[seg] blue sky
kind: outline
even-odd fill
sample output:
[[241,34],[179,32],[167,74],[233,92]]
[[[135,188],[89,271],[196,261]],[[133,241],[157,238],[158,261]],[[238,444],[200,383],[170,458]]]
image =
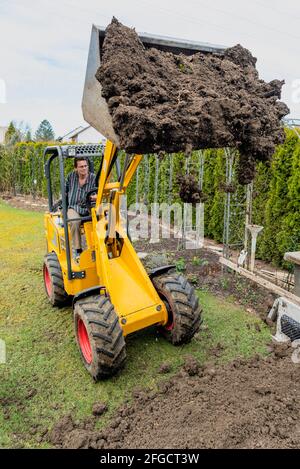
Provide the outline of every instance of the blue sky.
[[81,111],[81,101],[91,27],[93,23],[106,26],[114,15],[125,24],[139,31],[231,46],[239,43],[248,48],[258,59],[257,66],[261,78],[267,81],[277,78],[286,80],[282,97],[290,108],[292,117],[300,118],[300,63],[299,59],[300,39],[300,0],[288,0],[284,2],[277,0],[216,0],[212,2],[208,0],[112,0],[106,1],[96,0],[51,0],[0,0],[0,81],[6,85],[6,103],[0,102],[0,125],[5,125],[12,120],[28,122],[34,132],[43,118],[50,119],[57,137],[84,123]]

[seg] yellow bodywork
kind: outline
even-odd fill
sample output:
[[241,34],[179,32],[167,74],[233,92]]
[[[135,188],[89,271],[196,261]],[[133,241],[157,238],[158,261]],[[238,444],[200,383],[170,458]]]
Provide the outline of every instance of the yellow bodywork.
[[134,155],[126,171],[122,187],[120,182],[109,181],[111,163],[117,149],[111,142],[107,142],[104,155],[99,181],[96,206],[91,209],[92,221],[83,223],[83,228],[86,238],[87,248],[82,252],[78,264],[71,255],[71,267],[73,272],[84,272],[84,278],[68,279],[67,261],[63,221],[60,213],[45,213],[45,226],[47,245],[47,252],[56,252],[63,274],[65,290],[68,294],[74,296],[87,289],[98,286],[104,287],[117,313],[125,336],[130,333],[155,324],[166,325],[168,318],[167,311],[164,303],[160,298],[139,258],[127,236],[127,227],[123,226],[120,210],[120,197],[125,194],[126,189],[136,170],[141,160],[141,155]]

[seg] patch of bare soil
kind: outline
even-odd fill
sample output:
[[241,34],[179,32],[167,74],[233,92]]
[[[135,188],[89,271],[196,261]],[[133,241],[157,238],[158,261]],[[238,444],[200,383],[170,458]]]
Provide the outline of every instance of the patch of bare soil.
[[13,207],[32,211],[43,212],[47,211],[49,206],[47,198],[36,197],[29,195],[15,195],[3,193],[0,194],[0,198],[7,202],[7,203]]
[[194,287],[210,292],[219,297],[224,298],[229,297],[239,304],[244,306],[250,314],[258,315],[262,320],[267,322],[267,316],[275,300],[275,295],[251,280],[247,279],[236,273],[228,272],[227,269],[220,264],[218,255],[210,250],[205,248],[197,249],[190,249],[178,250],[178,240],[172,238],[168,239],[161,239],[159,243],[149,243],[144,240],[135,242],[135,250],[149,253],[149,256],[142,260],[146,268],[151,269],[160,265],[173,264],[183,273]]
[[50,442],[58,447],[71,448],[207,448],[298,448],[300,444],[300,406],[299,399],[300,371],[299,366],[292,363],[290,357],[273,354],[266,358],[257,356],[250,360],[238,359],[222,367],[212,365],[200,366],[193,357],[188,357],[182,369],[174,376],[162,382],[156,392],[148,389],[133,391],[133,402],[125,404],[119,408],[109,426],[100,431],[95,430],[92,423],[75,424],[70,416],[64,418],[55,425],[50,435]]
[[254,174],[255,160],[266,160],[274,153],[275,145],[284,142],[284,134],[281,120],[289,111],[286,105],[279,101],[284,81],[274,80],[269,83],[260,80],[255,66],[257,61],[248,50],[239,45],[226,49],[223,53],[217,54],[196,53],[192,55],[174,54],[152,48],[146,49],[134,30],[124,26],[114,18],[107,28],[103,48],[102,62],[95,76],[102,85],[102,95],[107,100],[115,132],[120,136],[120,146],[130,153],[176,152],[184,151],[188,154],[192,149],[234,147],[240,151],[239,180],[243,183],[251,182]]

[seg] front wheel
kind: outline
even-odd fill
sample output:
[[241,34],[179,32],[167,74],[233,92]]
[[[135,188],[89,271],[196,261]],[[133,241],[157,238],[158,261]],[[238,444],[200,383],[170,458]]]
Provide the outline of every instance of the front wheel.
[[56,254],[53,252],[47,254],[44,259],[43,271],[43,275],[45,288],[46,293],[50,302],[54,306],[62,306],[66,305],[69,301],[69,296],[65,290],[64,286],[64,282],[61,267],[59,261]]
[[168,313],[168,321],[166,325],[161,328],[163,335],[174,345],[178,345],[188,343],[199,330],[201,323],[201,318],[202,310],[194,289],[183,276],[171,273],[167,273],[153,278],[153,283],[160,297],[165,303]]
[[74,322],[76,339],[84,365],[87,370],[96,381],[100,379],[109,377],[115,374],[123,367],[126,357],[125,341],[122,328],[113,306],[107,297],[103,296],[92,296],[75,302],[74,311]]

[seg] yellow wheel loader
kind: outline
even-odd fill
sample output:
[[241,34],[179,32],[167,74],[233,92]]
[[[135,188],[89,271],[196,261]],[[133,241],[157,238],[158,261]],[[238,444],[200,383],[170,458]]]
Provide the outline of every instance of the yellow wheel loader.
[[[101,85],[94,77],[100,62],[104,30],[94,26],[92,32],[82,107],[85,120],[108,138],[103,153],[101,145],[77,145],[53,146],[45,148],[45,170],[48,190],[49,210],[45,215],[45,229],[47,248],[43,269],[46,294],[53,306],[63,306],[72,299],[76,339],[84,365],[95,380],[111,376],[123,366],[126,357],[125,340],[127,335],[150,326],[157,325],[163,334],[173,345],[188,343],[199,329],[201,318],[201,308],[193,288],[183,276],[176,273],[171,265],[161,266],[147,273],[127,235],[127,225],[121,212],[121,200],[141,160],[143,155],[126,155],[121,166],[118,149],[118,137],[113,128],[106,101],[101,95]],[[96,177],[97,187],[88,193],[86,203],[90,210],[90,216],[80,218],[82,231],[87,244],[77,261],[72,257],[70,223],[75,220],[67,217],[67,199],[65,189],[65,161],[69,158],[84,157],[100,157],[100,165]],[[213,52],[216,46],[171,40],[165,37],[140,36],[145,45],[178,52],[193,53],[198,50]],[[56,157],[59,161],[61,202],[59,207],[53,201],[51,166]],[[94,207],[90,201],[90,192],[97,192],[97,197]]]

